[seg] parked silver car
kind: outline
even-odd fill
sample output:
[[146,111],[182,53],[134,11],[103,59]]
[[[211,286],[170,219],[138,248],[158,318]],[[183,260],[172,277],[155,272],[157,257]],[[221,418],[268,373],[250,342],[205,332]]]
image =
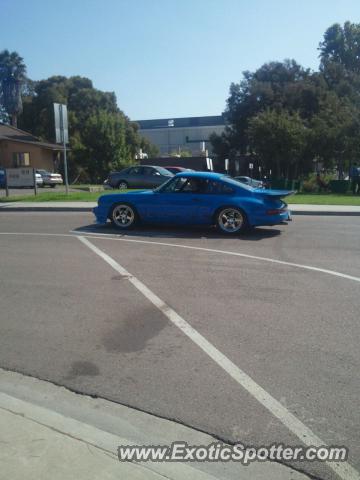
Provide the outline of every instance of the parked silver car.
[[154,188],[159,186],[173,176],[173,174],[164,168],[158,166],[139,165],[127,168],[119,172],[114,172],[110,173],[107,179],[104,183],[104,185],[119,189],[136,188]]
[[43,186],[49,186],[53,188],[55,188],[57,184],[58,185],[62,185],[63,183],[63,179],[61,175],[62,174],[52,173],[47,171],[43,169],[40,169],[36,170],[36,173],[40,175],[43,181]]

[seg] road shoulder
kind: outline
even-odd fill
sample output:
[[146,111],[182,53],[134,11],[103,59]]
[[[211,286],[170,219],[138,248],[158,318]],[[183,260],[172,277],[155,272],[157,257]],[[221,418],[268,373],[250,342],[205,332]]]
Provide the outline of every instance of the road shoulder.
[[151,462],[141,463],[120,463],[117,458],[117,446],[122,445],[168,445],[175,441],[184,441],[191,445],[208,445],[216,441],[213,437],[168,420],[163,419],[105,400],[78,394],[44,381],[0,369],[0,423],[2,447],[0,451],[0,458],[3,473],[9,478],[15,479],[20,478],[34,479],[48,478],[50,471],[52,479],[93,479],[98,478],[109,479],[122,478],[155,480],[159,478],[177,479],[190,478],[197,480],[210,479],[269,480],[302,480],[308,477],[286,466],[275,463],[254,463],[246,467],[239,464],[229,463],[158,463]]

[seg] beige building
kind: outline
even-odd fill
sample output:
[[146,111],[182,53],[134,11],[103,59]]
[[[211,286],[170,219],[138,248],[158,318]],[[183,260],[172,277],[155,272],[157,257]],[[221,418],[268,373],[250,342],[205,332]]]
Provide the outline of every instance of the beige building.
[[59,164],[62,147],[55,144],[43,142],[36,137],[27,132],[21,130],[11,126],[0,123],[0,167],[9,168],[23,167],[27,166],[39,169],[44,169],[51,172],[56,171]]
[[135,122],[140,126],[139,133],[145,137],[159,148],[161,156],[165,156],[185,150],[190,151],[193,156],[205,154],[206,149],[210,155],[212,151],[209,139],[210,135],[214,132],[221,135],[225,128],[225,121],[223,115],[218,116],[188,117],[180,118],[145,120],[139,120]]

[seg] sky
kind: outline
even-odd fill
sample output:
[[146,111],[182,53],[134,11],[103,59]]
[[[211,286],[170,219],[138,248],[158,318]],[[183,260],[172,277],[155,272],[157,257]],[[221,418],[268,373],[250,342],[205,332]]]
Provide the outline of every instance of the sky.
[[230,84],[241,80],[243,70],[254,71],[265,62],[293,58],[305,67],[317,70],[319,62],[317,49],[325,31],[332,23],[360,22],[360,0],[354,0],[113,0],[0,0],[0,50],[7,49],[18,52],[24,59],[30,79],[39,80],[54,75],[78,75],[90,78],[97,89],[116,92],[119,107],[133,120],[210,115],[219,115],[224,111]]

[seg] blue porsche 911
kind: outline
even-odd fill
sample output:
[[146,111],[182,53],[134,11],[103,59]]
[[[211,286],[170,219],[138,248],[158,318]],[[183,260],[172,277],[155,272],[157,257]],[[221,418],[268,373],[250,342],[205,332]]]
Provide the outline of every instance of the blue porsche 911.
[[294,192],[289,191],[258,189],[245,185],[226,175],[209,172],[184,172],[176,175],[156,189],[113,194],[106,194],[99,197],[97,207],[93,210],[96,217],[97,223],[104,224],[109,220],[118,228],[122,230],[130,229],[139,223],[189,225],[215,225],[222,231],[228,234],[238,233],[249,227],[281,224],[291,219],[291,215],[282,198]]

